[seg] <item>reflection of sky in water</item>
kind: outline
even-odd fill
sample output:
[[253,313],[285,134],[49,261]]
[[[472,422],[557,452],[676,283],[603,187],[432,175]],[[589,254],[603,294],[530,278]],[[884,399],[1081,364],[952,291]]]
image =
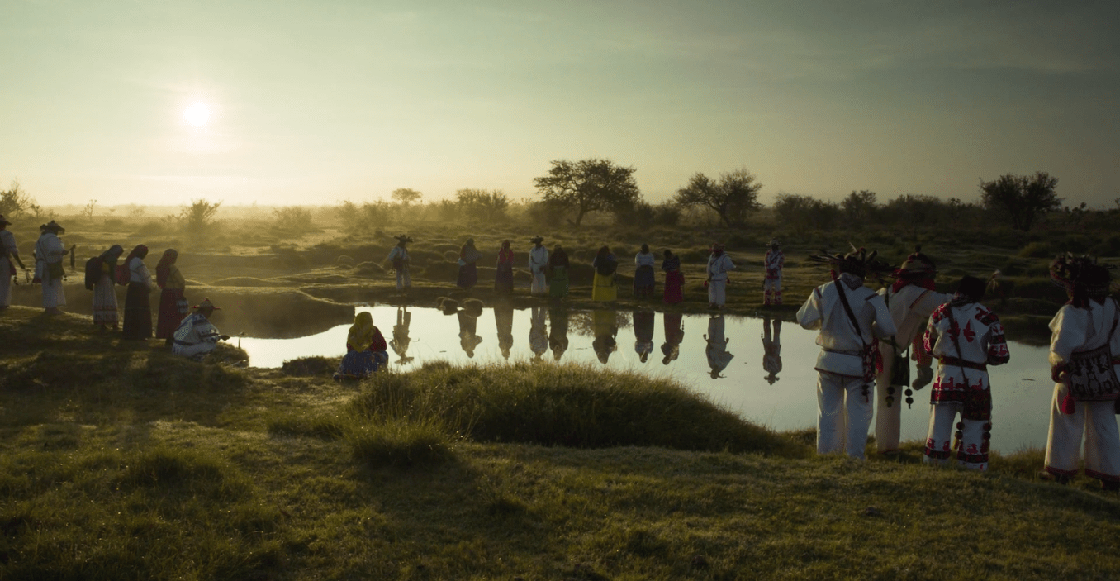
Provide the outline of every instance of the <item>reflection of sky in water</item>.
[[[766,380],[763,319],[737,317],[679,316],[684,329],[677,354],[665,337],[675,338],[681,334],[672,314],[647,312],[567,312],[567,334],[563,334],[564,318],[551,317],[547,306],[518,310],[485,308],[481,316],[447,315],[433,308],[411,308],[403,362],[400,346],[404,324],[399,326],[397,306],[359,307],[356,311],[369,311],[388,342],[392,370],[408,371],[430,361],[505,363],[503,351],[508,350],[510,362],[533,360],[554,361],[555,350],[562,350],[561,363],[576,362],[617,370],[629,370],[674,379],[752,421],[781,431],[815,426],[817,413],[815,360],[820,349],[814,344],[816,334],[787,321],[780,325],[781,368],[773,385]],[[1044,447],[1048,428],[1048,412],[1052,390],[1047,359],[1048,348],[1011,343],[1011,364],[990,368],[994,402],[992,444],[994,450],[1014,451],[1023,447]],[[315,355],[334,357],[344,355],[348,324],[316,335],[292,339],[241,338],[240,344],[249,354],[253,367],[277,368],[286,360]],[[902,439],[924,441],[927,429],[929,388],[916,392],[912,409],[903,408]],[[712,378],[712,365],[720,367],[717,380]]]

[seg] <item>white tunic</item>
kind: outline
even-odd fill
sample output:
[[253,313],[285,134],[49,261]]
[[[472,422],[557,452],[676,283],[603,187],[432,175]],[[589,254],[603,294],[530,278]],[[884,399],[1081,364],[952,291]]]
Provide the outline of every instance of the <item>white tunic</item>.
[[736,267],[728,255],[724,252],[717,256],[713,253],[709,258],[707,269],[708,277],[710,281],[726,281],[728,278],[728,272],[735,269]]
[[[859,333],[853,326],[840,300],[835,282],[828,282],[816,288],[797,313],[797,321],[804,328],[810,330],[820,329],[816,343],[823,348],[814,367],[819,371],[854,377],[864,377],[862,350],[877,337],[884,338],[896,334],[896,329],[882,298],[870,289],[862,285],[861,279],[845,272],[839,276],[839,283],[844,284],[847,300],[859,325]],[[861,285],[853,289],[856,284]]]

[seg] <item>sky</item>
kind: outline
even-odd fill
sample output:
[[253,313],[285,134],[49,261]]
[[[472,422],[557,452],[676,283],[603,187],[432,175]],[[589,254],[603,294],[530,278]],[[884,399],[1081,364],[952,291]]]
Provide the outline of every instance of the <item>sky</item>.
[[647,202],[663,203],[698,172],[713,177],[745,167],[763,184],[759,200],[768,205],[781,192],[838,200],[855,190],[873,190],[881,203],[906,193],[976,201],[981,180],[1045,170],[1059,179],[1057,193],[1069,203],[1113,208],[1120,190],[1120,2],[776,1],[377,1],[4,0],[0,5],[0,188],[15,180],[41,204],[183,204],[203,198],[231,205],[304,205],[385,199],[397,188],[413,188],[430,200],[450,198],[461,188],[501,190],[511,198],[537,198],[532,179],[548,174],[551,160],[601,158],[636,169],[635,178]]

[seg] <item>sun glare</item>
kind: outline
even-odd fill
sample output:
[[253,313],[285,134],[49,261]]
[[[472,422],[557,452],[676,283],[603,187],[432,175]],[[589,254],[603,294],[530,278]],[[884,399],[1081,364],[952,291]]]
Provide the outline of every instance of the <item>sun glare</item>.
[[187,122],[196,127],[201,127],[206,125],[211,115],[210,107],[206,104],[201,102],[196,102],[187,107],[182,113]]

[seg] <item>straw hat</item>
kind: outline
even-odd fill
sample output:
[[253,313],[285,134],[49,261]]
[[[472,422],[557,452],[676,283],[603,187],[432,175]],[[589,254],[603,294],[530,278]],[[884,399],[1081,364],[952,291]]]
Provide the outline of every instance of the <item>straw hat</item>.
[[537,244],[542,243],[544,239],[543,237],[538,235],[530,239],[530,242]]
[[7,225],[12,225],[13,223],[9,221],[2,215],[0,215],[0,224]]
[[57,235],[65,232],[65,229],[55,221],[52,220],[45,225],[41,227],[42,230],[46,230],[53,231]]
[[394,238],[403,243],[409,243],[413,242],[413,240],[410,236],[403,234],[395,237]]
[[210,299],[205,298],[202,302],[192,308],[196,309],[200,309],[199,310],[208,308],[214,310],[221,310],[221,308],[214,306]]

